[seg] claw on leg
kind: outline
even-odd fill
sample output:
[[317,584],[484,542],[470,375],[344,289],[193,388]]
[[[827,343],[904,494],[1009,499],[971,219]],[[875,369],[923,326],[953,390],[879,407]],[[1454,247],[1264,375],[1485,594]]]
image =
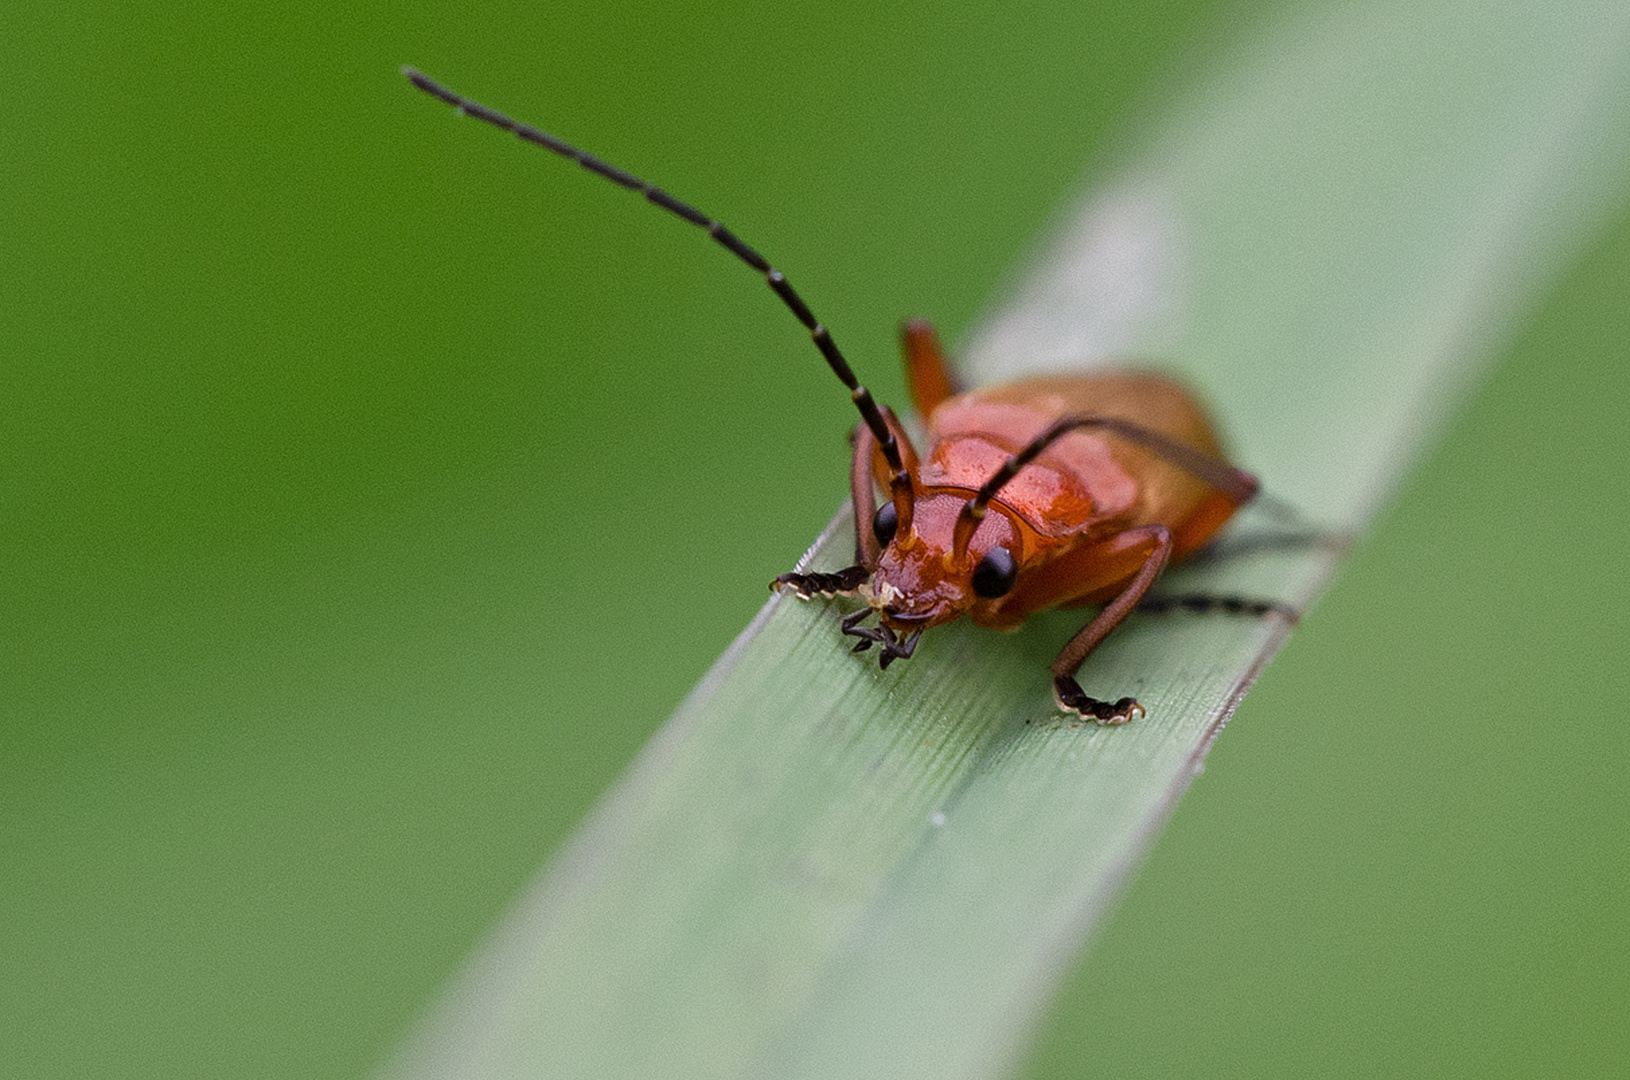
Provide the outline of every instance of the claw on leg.
[[867,651],[874,643],[882,647],[879,662],[880,668],[886,670],[895,659],[908,659],[912,656],[921,633],[920,629],[909,634],[896,634],[885,627],[863,627],[858,624],[873,613],[869,607],[853,613],[842,620],[842,634],[860,639],[851,651],[857,653]]
[[1086,719],[1092,719],[1105,726],[1119,725],[1144,716],[1144,708],[1132,697],[1124,697],[1112,703],[1099,700],[1086,695],[1074,678],[1068,675],[1055,676],[1055,696],[1061,710],[1075,713]]

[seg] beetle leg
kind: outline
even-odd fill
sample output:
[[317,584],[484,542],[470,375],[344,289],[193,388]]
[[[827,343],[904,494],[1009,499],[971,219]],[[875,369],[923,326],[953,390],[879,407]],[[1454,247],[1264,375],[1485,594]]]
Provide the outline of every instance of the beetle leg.
[[873,643],[887,641],[881,629],[859,627],[859,623],[872,614],[873,610],[867,606],[844,617],[841,621],[841,632],[847,636],[854,636],[861,639],[851,650],[856,653],[867,651]]
[[[853,524],[855,532],[856,565],[833,573],[791,573],[779,575],[770,585],[772,591],[791,584],[804,600],[816,595],[826,596],[851,594],[870,577],[880,558],[881,547],[873,528],[874,514],[872,463],[879,443],[867,424],[857,425],[853,437],[854,445],[850,475]],[[901,428],[896,438],[896,446],[904,448],[906,463],[915,466],[915,456]],[[891,429],[898,428],[898,421],[885,409],[885,422]]]
[[1086,695],[1073,675],[1085,659],[1133,610],[1164,568],[1170,556],[1173,544],[1170,532],[1164,525],[1153,524],[1128,530],[1122,534],[1127,540],[1146,539],[1153,542],[1154,547],[1141,569],[1123,591],[1065,645],[1050,669],[1054,677],[1056,698],[1061,709],[1107,724],[1120,724],[1143,715],[1144,711],[1135,699],[1126,697],[1112,703],[1097,700]]
[[[1355,538],[1340,532],[1320,530],[1309,526],[1285,530],[1234,534],[1210,541],[1187,556],[1186,561],[1191,565],[1197,565],[1225,563],[1261,553],[1323,551],[1335,554],[1345,554],[1351,547]],[[1259,494],[1258,501],[1266,500],[1268,496]]]
[[849,614],[841,622],[842,634],[860,639],[851,651],[857,653],[868,651],[874,643],[882,646],[879,658],[880,668],[884,670],[896,659],[908,659],[912,656],[923,631],[919,628],[909,633],[893,631],[886,627],[863,627],[858,624],[872,614],[872,609],[866,608]]
[[857,653],[868,651],[874,643],[883,645],[886,657],[888,650],[893,648],[893,637],[885,627],[861,627],[860,623],[875,613],[872,608],[867,606],[844,617],[840,622],[842,635],[860,638],[851,651]]
[[901,329],[902,350],[910,394],[919,415],[925,419],[941,402],[961,392],[955,380],[950,374],[945,356],[933,326],[925,319],[912,319],[903,323]]
[[886,644],[882,654],[879,659],[881,669],[885,670],[894,659],[908,659],[913,655],[917,642],[923,631],[919,628],[908,635],[903,633]]
[[1254,617],[1277,615],[1294,624],[1299,621],[1300,612],[1288,605],[1274,601],[1235,596],[1225,596],[1206,594],[1176,594],[1147,597],[1141,600],[1135,607],[1139,613],[1162,614],[1178,609],[1197,614],[1204,614],[1219,611],[1227,614]]
[[861,638],[850,651],[857,653],[868,651],[874,643],[882,644],[887,655],[886,651],[892,642],[884,630],[877,628],[856,627],[845,629],[844,634]]
[[840,625],[844,633],[848,632],[873,613],[872,609],[868,607],[856,611],[846,616],[841,620]]
[[869,428],[862,424],[856,426],[850,476],[853,522],[855,533],[855,561],[858,566],[872,568],[877,566],[881,549],[873,528],[873,521],[876,511],[873,495],[872,461],[876,446],[876,440]]
[[769,585],[773,592],[784,586],[792,585],[801,599],[808,599],[815,596],[851,595],[869,579],[871,571],[863,566],[854,566],[830,573],[815,572],[805,573],[788,573],[780,575]]

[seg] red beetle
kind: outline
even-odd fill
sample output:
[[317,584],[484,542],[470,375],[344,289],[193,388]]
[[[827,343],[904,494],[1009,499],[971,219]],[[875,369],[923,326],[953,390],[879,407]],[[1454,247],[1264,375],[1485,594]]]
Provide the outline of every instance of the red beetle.
[[[879,645],[881,667],[911,656],[923,630],[967,614],[980,626],[1012,630],[1034,612],[1057,606],[1106,605],[1066,644],[1051,667],[1059,707],[1108,724],[1122,723],[1144,712],[1129,696],[1110,703],[1086,696],[1073,676],[1086,657],[1138,604],[1165,566],[1203,544],[1258,490],[1255,477],[1224,462],[1215,434],[1201,409],[1181,387],[1159,376],[1137,373],[1049,377],[958,392],[931,327],[919,321],[906,324],[903,335],[908,384],[933,444],[920,460],[898,418],[863,388],[828,333],[779,271],[722,225],[652,185],[546,134],[456,94],[411,68],[402,69],[414,86],[469,114],[574,161],[695,225],[756,271],[804,325],[860,412],[850,476],[856,535],[856,564],[837,573],[783,573],[770,587],[790,586],[801,596],[859,594],[869,605],[842,619],[842,633],[860,638],[856,652]],[[889,494],[881,508],[874,505],[873,482]],[[877,627],[859,625],[875,613]]]

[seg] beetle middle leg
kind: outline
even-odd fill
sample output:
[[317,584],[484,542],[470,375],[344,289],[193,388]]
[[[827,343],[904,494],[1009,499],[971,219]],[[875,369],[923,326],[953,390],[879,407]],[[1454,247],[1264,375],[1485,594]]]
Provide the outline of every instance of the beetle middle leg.
[[1140,614],[1163,614],[1178,610],[1195,614],[1207,614],[1215,612],[1258,618],[1276,615],[1294,624],[1300,620],[1300,612],[1292,606],[1276,601],[1233,595],[1197,594],[1165,594],[1142,599],[1135,607]]
[[1074,675],[1086,658],[1134,609],[1167,564],[1173,547],[1170,531],[1163,525],[1153,524],[1128,530],[1121,535],[1131,541],[1147,540],[1153,542],[1153,549],[1141,568],[1124,590],[1065,645],[1050,668],[1054,678],[1055,696],[1060,708],[1107,725],[1121,724],[1144,714],[1143,707],[1134,699],[1127,696],[1113,702],[1100,701],[1085,694]]

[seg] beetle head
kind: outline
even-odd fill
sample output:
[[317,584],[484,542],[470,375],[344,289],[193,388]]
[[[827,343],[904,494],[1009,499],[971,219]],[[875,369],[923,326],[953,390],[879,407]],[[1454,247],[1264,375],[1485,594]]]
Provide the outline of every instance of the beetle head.
[[[874,530],[882,547],[875,570],[858,591],[869,606],[844,621],[844,633],[862,638],[855,651],[863,651],[875,643],[883,647],[880,663],[885,667],[894,659],[910,656],[918,637],[926,629],[953,620],[978,605],[998,606],[1016,582],[1020,533],[1004,511],[994,514],[970,513],[972,492],[943,489],[913,498],[906,528],[900,529],[896,502],[885,503],[874,518]],[[860,627],[858,623],[875,611],[879,628]]]

